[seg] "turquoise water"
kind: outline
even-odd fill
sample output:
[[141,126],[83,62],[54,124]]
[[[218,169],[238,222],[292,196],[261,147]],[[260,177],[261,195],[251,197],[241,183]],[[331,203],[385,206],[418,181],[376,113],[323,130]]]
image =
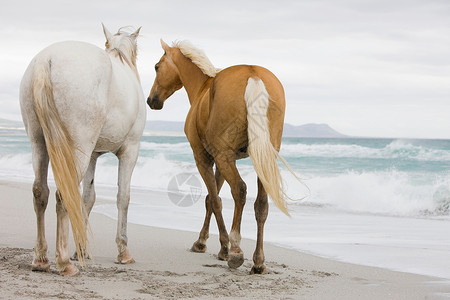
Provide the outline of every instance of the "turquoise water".
[[[357,138],[336,139],[318,138],[283,138],[281,153],[292,167],[302,173],[325,174],[337,174],[351,170],[364,172],[396,169],[400,171],[411,172],[450,172],[450,140],[379,139]],[[143,148],[140,155],[147,156],[155,155],[163,151],[168,159],[186,162],[194,162],[187,139],[183,137],[157,137],[147,136],[142,138]],[[247,159],[237,162],[241,165],[250,165],[251,161]]]
[[[343,139],[311,138],[283,138],[281,153],[293,168],[302,173],[327,174],[338,174],[349,170],[360,171],[376,171],[396,169],[400,171],[413,172],[450,173],[450,140],[427,140],[393,139],[347,138]],[[153,157],[159,154],[163,153],[168,160],[195,163],[186,137],[158,136],[142,136],[141,157]],[[27,135],[2,135],[0,139],[0,158],[10,157],[19,154],[29,154],[31,150]],[[249,159],[239,160],[239,165],[252,165]]]
[[[301,184],[280,164],[289,195],[294,199],[307,198],[300,204],[311,204],[335,207],[342,210],[400,215],[423,215],[448,214],[450,199],[450,140],[377,139],[359,138],[331,139],[317,138],[283,138],[281,154],[308,187]],[[189,173],[198,176],[191,149],[186,137],[150,136],[142,137],[140,154],[131,185],[140,188],[165,191],[169,181],[180,172]],[[0,140],[0,174],[14,179],[31,181],[33,177],[30,146],[26,135],[1,135]],[[115,185],[117,178],[117,159],[109,153],[99,159],[96,178],[97,183],[108,185]],[[247,182],[249,197],[256,193],[256,178],[249,158],[237,162],[242,178]],[[231,197],[226,187],[223,195]]]

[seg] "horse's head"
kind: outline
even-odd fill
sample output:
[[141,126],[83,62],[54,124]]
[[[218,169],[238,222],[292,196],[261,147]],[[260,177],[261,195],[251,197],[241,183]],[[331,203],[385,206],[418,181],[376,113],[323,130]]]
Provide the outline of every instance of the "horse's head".
[[131,67],[136,67],[137,45],[136,41],[140,31],[141,27],[131,34],[123,31],[121,27],[115,35],[111,34],[102,22],[103,29],[106,39],[105,46],[105,50],[109,53],[111,53],[119,57],[122,62],[125,61]]
[[183,87],[177,68],[174,63],[172,59],[173,49],[169,46],[161,39],[161,46],[165,52],[158,63],[155,65],[156,77],[149,96],[147,102],[151,109],[159,110],[163,108],[164,101],[169,97],[176,91]]

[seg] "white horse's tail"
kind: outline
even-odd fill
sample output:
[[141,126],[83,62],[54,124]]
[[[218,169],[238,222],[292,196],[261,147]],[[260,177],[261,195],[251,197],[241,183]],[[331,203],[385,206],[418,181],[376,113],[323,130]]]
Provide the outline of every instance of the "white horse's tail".
[[62,122],[55,105],[53,94],[53,88],[50,76],[51,63],[48,59],[44,61],[39,61],[35,64],[32,79],[32,93],[34,101],[36,113],[44,134],[47,150],[51,163],[55,181],[64,205],[68,212],[78,256],[78,260],[82,265],[88,241],[86,231],[86,226],[82,201],[79,189],[80,177],[80,173],[75,152],[76,148],[72,139],[66,128]]
[[293,172],[286,162],[279,154],[271,143],[268,122],[267,112],[270,98],[263,82],[258,78],[249,78],[244,96],[247,108],[248,132],[248,152],[254,166],[256,172],[266,191],[278,208],[287,215],[289,216],[286,200],[287,196],[284,189],[282,179],[279,168],[277,164],[277,158],[280,158],[284,164],[288,167],[289,171]]

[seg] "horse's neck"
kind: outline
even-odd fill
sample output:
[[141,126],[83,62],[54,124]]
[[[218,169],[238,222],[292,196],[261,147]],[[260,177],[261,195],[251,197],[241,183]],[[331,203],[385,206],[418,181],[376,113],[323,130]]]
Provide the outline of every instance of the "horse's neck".
[[204,88],[206,82],[210,77],[206,75],[190,60],[185,57],[180,53],[174,61],[178,69],[182,83],[185,88],[188,95],[191,106],[195,104],[199,99],[199,95]]

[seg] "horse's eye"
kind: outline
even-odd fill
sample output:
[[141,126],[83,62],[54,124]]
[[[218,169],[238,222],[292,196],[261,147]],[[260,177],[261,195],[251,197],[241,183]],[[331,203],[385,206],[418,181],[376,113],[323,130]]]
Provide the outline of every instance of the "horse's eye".
[[155,65],[154,69],[155,67],[155,71],[158,71],[159,67],[158,65]]

